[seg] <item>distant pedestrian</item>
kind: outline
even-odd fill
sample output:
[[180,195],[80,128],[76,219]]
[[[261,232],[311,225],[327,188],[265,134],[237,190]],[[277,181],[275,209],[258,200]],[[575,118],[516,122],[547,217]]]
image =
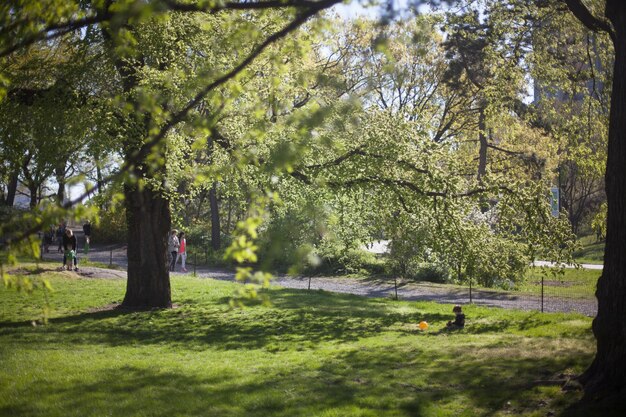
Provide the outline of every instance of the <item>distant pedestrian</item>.
[[90,245],[91,227],[90,220],[87,220],[85,224],[83,226],[83,230],[85,238],[85,242],[84,251],[86,255],[89,251]]
[[91,229],[90,219],[89,221],[88,219],[85,224],[83,226],[83,231],[85,236],[86,242],[88,245],[90,243]]
[[182,271],[187,273],[186,264],[186,260],[187,256],[186,249],[186,242],[185,233],[181,231],[178,236],[179,242],[178,258],[182,259],[181,260]]
[[77,257],[76,253],[77,243],[76,236],[74,236],[71,229],[67,228],[63,237],[62,242],[64,251],[63,266],[64,269],[71,270],[72,268],[72,261],[76,272],[78,270],[77,265]]
[[168,240],[168,251],[171,255],[171,259],[169,267],[170,271],[174,271],[176,262],[177,260],[177,256],[180,244],[179,240],[177,236],[178,231],[175,229],[170,232]]

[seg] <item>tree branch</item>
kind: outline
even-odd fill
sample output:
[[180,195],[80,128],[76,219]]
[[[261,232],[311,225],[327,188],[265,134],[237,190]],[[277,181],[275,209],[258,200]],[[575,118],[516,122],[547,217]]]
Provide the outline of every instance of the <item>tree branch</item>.
[[590,30],[594,32],[605,32],[609,34],[614,43],[616,42],[616,36],[614,28],[608,19],[604,17],[601,18],[593,15],[591,12],[581,0],[561,0],[578,20],[586,26]]
[[[189,112],[198,105],[205,96],[210,92],[233,78],[258,57],[268,46],[281,39],[299,27],[311,17],[323,10],[339,2],[341,0],[325,0],[311,3],[315,5],[298,14],[294,20],[279,31],[271,35],[262,43],[258,46],[242,61],[233,69],[208,85],[199,93],[181,110],[172,116],[154,137],[146,143],[136,152],[129,156],[128,160],[121,166],[119,171],[102,180],[102,184],[106,184],[121,178],[137,164],[147,157],[154,147],[160,143],[171,129],[179,123],[185,120]],[[10,245],[12,241],[21,241],[43,229],[43,223],[39,223],[13,236],[8,236],[6,240],[0,242],[0,251]],[[68,201],[61,207],[66,210],[86,199],[93,190],[91,188],[72,200]],[[32,43],[40,39],[34,39]]]
[[[169,11],[188,12],[202,12],[214,14],[225,10],[257,10],[285,8],[303,9],[303,14],[314,10],[318,12],[342,1],[343,0],[322,0],[318,1],[306,0],[272,0],[252,2],[227,2],[220,5],[209,3],[205,6],[183,3],[171,0],[154,0],[144,6],[153,6],[156,13],[165,13]],[[10,55],[16,51],[31,45],[39,41],[51,40],[94,24],[110,21],[119,16],[135,17],[141,15],[143,9],[135,7],[135,3],[131,3],[128,8],[113,12],[108,9],[80,19],[49,23],[41,29],[10,46],[0,51],[0,58]],[[14,29],[22,24],[29,23],[25,18],[8,24],[6,28],[0,31],[1,36],[7,36],[9,28]]]
[[323,1],[315,2],[316,6],[301,13],[289,24],[279,31],[269,36],[265,41],[255,48],[247,57],[231,70],[205,87],[182,109],[173,115],[170,119],[151,140],[144,144],[135,154],[131,155],[128,165],[132,165],[137,161],[141,161],[152,151],[153,147],[163,140],[169,131],[176,125],[185,120],[190,111],[196,107],[204,98],[209,93],[233,78],[257,58],[268,46],[281,39],[299,27],[311,17],[315,15],[324,9],[336,4],[338,0],[325,0]]

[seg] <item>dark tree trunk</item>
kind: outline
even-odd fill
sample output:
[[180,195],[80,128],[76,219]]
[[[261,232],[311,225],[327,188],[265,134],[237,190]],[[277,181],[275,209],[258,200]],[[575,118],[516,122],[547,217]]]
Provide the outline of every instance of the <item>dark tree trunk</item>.
[[101,169],[99,165],[100,164],[96,164],[96,174],[97,186],[97,190],[98,194],[102,193],[104,190],[104,181]]
[[221,246],[220,223],[220,218],[218,202],[217,195],[217,184],[218,183],[214,182],[209,192],[209,196],[211,213],[211,242],[213,250],[219,250]]
[[17,193],[17,188],[19,176],[19,169],[16,169],[11,173],[7,187],[7,191],[6,198],[5,202],[6,206],[12,207],[14,205],[16,193]]
[[54,169],[56,180],[58,184],[57,197],[58,204],[61,205],[64,203],[65,197],[66,173],[67,158],[61,158],[58,162]]
[[606,15],[612,22],[615,32],[615,57],[609,126],[608,153],[605,181],[608,207],[607,220],[607,231],[603,272],[597,284],[598,313],[593,322],[593,331],[597,341],[597,351],[594,361],[581,378],[587,399],[611,397],[625,401],[624,396],[626,388],[626,196],[626,3],[621,0],[607,0]]
[[57,194],[57,200],[60,206],[61,205],[62,205],[64,201],[65,197],[65,177],[63,176],[57,176],[58,187]]
[[126,185],[125,190],[125,199],[128,230],[128,274],[126,294],[122,306],[132,308],[166,308],[171,307],[171,292],[168,266],[167,239],[171,224],[171,217],[169,203],[160,193],[153,191],[146,187],[142,190],[138,190],[134,185]]
[[[135,182],[125,184],[124,188],[128,236],[128,273],[126,293],[122,306],[130,308],[168,308],[172,306],[168,263],[167,240],[171,225],[171,215],[169,202],[159,190],[155,190],[147,183],[140,190]],[[102,33],[109,47],[122,83],[124,92],[131,95],[139,83],[141,69],[144,60],[141,55],[132,60],[125,60],[116,55],[111,34],[121,27],[131,28],[124,22],[116,22],[116,25],[103,27]],[[138,112],[126,119],[123,123],[128,123],[128,132],[137,133],[126,138],[124,145],[127,152],[125,162],[127,163],[134,158],[134,152],[140,149],[148,133],[149,115]],[[145,157],[133,161],[135,168],[132,176],[138,180],[148,177],[152,180],[165,175],[165,164],[158,168],[150,168],[145,165]],[[113,0],[106,0],[103,9],[107,11],[112,4]],[[165,155],[164,150],[160,148],[161,156]],[[139,108],[138,103],[133,103]]]
[[30,196],[29,206],[32,210],[33,209],[37,206],[38,200],[38,188],[37,184],[33,183],[29,183],[28,187]]

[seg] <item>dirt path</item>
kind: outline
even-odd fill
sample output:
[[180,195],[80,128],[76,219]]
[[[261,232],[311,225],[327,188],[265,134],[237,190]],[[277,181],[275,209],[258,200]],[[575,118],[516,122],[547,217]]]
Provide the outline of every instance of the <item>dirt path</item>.
[[[275,277],[271,284],[289,288],[319,290],[341,293],[346,293],[370,297],[395,298],[394,284],[392,280],[340,277],[314,277],[310,279],[305,277],[293,277],[281,275]],[[87,255],[79,254],[79,272],[66,272],[89,278],[126,278],[127,257],[125,247],[117,247],[98,248]],[[454,304],[465,304],[470,302],[469,287],[459,287],[429,283],[399,282],[397,293],[399,300],[423,300]],[[470,301],[479,305],[531,311],[541,309],[541,296],[524,293],[473,289]],[[543,312],[579,312],[588,316],[595,316],[598,307],[595,298],[586,299],[563,297],[545,296],[543,302]],[[200,277],[234,281],[234,271],[215,268],[198,267],[196,273]],[[92,262],[114,265],[122,269],[116,270],[80,265],[81,260],[88,259]],[[57,253],[44,254],[44,259],[58,259],[60,266],[62,255]],[[187,275],[191,275],[194,268],[190,267]]]

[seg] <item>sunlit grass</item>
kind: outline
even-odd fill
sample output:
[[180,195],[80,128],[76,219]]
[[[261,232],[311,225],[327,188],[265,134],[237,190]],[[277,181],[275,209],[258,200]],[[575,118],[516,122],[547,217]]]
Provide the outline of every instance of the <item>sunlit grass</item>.
[[603,264],[605,241],[597,241],[597,240],[595,235],[588,235],[580,238],[579,242],[582,246],[582,248],[574,253],[574,258],[578,263]]
[[[37,294],[30,296],[0,288],[0,359],[0,415],[23,416],[342,416],[530,416],[561,412],[581,397],[580,391],[562,392],[559,383],[582,371],[591,361],[594,346],[589,318],[574,314],[544,314],[466,306],[467,328],[456,332],[444,332],[445,322],[451,318],[450,306],[426,302],[399,302],[314,291],[271,289],[272,307],[255,306],[240,310],[230,310],[227,303],[236,285],[227,282],[176,276],[172,280],[173,309],[135,312],[110,309],[123,299],[125,279],[84,279],[72,273],[45,273],[54,286],[49,325],[33,325],[43,299]],[[417,325],[422,319],[431,324],[426,332],[419,331]]]
[[526,273],[525,279],[521,285],[516,289],[521,292],[536,293],[540,292],[542,283],[547,294],[552,294],[570,297],[587,298],[593,298],[594,296],[597,281],[601,274],[601,270],[567,268],[556,274],[553,269],[537,267],[531,267]]

